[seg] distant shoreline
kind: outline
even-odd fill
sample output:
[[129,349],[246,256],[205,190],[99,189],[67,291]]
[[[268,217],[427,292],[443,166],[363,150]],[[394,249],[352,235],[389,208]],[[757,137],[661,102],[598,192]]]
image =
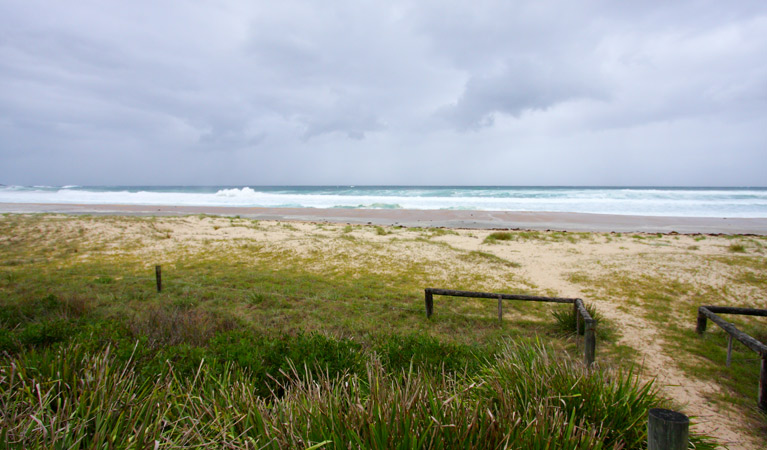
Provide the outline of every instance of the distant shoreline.
[[241,217],[260,220],[271,220],[385,225],[398,225],[412,227],[436,227],[478,229],[517,229],[602,232],[618,232],[732,234],[748,234],[767,235],[767,218],[713,218],[621,215],[559,212],[532,212],[445,210],[377,209],[270,208],[256,207],[143,205],[9,203],[0,203],[0,213],[42,213],[112,215],[167,216],[204,214]]

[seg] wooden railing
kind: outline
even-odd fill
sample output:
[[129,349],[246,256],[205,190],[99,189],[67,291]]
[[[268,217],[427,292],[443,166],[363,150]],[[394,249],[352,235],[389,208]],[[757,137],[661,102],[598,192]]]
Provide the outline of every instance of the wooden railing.
[[581,299],[574,298],[547,297],[523,295],[479,292],[430,288],[425,288],[425,305],[427,318],[432,317],[434,310],[433,296],[438,295],[459,297],[498,299],[498,320],[501,321],[503,317],[503,300],[510,300],[544,302],[572,304],[576,320],[576,337],[583,328],[584,336],[584,362],[587,366],[591,366],[595,360],[596,336],[596,322],[586,309]]
[[718,325],[729,334],[726,364],[729,368],[731,361],[733,338],[737,340],[753,351],[759,354],[761,358],[760,378],[759,382],[758,405],[760,409],[767,411],[767,346],[739,329],[733,324],[722,319],[718,314],[727,314],[757,316],[767,317],[767,309],[744,308],[734,307],[712,306],[700,306],[698,309],[697,325],[696,330],[698,334],[703,334],[707,326],[707,320],[709,319]]

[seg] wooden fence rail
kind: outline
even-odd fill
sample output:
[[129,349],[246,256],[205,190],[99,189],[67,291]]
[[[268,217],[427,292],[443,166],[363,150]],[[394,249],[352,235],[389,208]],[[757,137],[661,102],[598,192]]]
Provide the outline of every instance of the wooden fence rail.
[[524,295],[480,292],[442,289],[434,288],[425,288],[425,306],[427,319],[433,315],[434,309],[433,295],[438,295],[458,297],[498,299],[498,320],[501,321],[503,315],[502,300],[510,300],[544,302],[568,304],[573,304],[574,312],[576,319],[576,335],[580,333],[581,329],[581,321],[583,323],[584,339],[584,362],[587,366],[591,366],[595,362],[596,339],[596,322],[586,309],[581,299],[574,298],[547,297]]
[[743,308],[733,307],[711,306],[707,305],[698,307],[698,314],[696,330],[698,334],[704,334],[707,326],[707,320],[710,320],[718,325],[729,334],[727,357],[727,365],[729,366],[731,361],[732,345],[733,338],[737,340],[753,351],[760,355],[761,359],[760,378],[759,384],[758,405],[760,409],[767,411],[767,346],[739,329],[733,324],[719,317],[717,313],[722,314],[731,314],[757,316],[767,317],[767,309]]

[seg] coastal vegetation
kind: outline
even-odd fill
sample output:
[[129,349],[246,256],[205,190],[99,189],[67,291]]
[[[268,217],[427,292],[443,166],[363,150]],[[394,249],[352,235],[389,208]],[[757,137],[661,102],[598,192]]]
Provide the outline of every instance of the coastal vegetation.
[[[753,409],[758,372],[744,350],[735,348],[736,365],[724,367],[725,336],[714,328],[702,339],[694,335],[694,307],[699,303],[728,304],[741,297],[763,302],[766,240],[756,237],[624,236],[597,233],[507,232],[510,237],[488,239],[492,232],[349,225],[284,223],[201,216],[179,218],[26,216],[10,214],[0,218],[0,382],[1,440],[7,448],[204,447],[262,448],[644,448],[647,409],[658,406],[681,408],[643,368],[643,348],[627,340],[622,311],[648,322],[665,352],[677,354],[681,374],[722,387],[707,400],[736,408],[744,430],[763,434],[765,419]],[[509,302],[499,324],[493,300],[441,298],[435,315],[427,321],[422,308],[425,286],[522,294],[584,296],[598,322],[598,366],[590,372],[582,366],[570,306]],[[541,278],[532,250],[561,254],[560,277]],[[664,265],[678,257],[682,270],[628,271],[621,265],[633,258],[651,266],[660,250]],[[744,317],[737,326],[764,340],[763,323]],[[704,429],[694,429],[695,448],[714,448]],[[696,281],[704,269],[727,282],[704,285]],[[162,265],[163,291],[155,291],[154,265]],[[570,264],[592,251],[588,264]],[[731,244],[743,246],[743,252],[730,251]]]

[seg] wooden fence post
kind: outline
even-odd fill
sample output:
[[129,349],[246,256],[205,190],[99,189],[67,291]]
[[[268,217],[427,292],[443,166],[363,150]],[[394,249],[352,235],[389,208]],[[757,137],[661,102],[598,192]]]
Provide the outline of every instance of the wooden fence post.
[[696,331],[698,334],[702,334],[706,331],[707,323],[707,318],[700,309],[703,307],[699,307],[698,311],[697,324]]
[[425,289],[425,299],[426,317],[429,318],[432,316],[433,312],[433,295],[430,289]]
[[576,338],[583,333],[582,319],[580,313],[578,306],[578,300],[577,300],[573,302],[573,306],[574,312],[576,319]]
[[687,450],[689,443],[689,418],[683,414],[672,410],[657,408],[652,408],[649,413],[647,430],[648,440],[648,450]]
[[589,321],[586,321],[585,325],[584,342],[584,361],[586,366],[589,367],[594,363],[595,357],[595,347],[596,343],[595,328],[593,320]]
[[759,387],[758,404],[759,408],[763,411],[767,411],[767,354],[763,354],[761,357],[761,361],[760,380]]
[[726,361],[726,366],[729,367],[731,366],[732,350],[733,340],[733,336],[730,334],[728,334],[728,343]]
[[162,288],[161,271],[161,267],[160,265],[156,265],[155,270],[156,276],[156,280],[157,292],[160,293]]

